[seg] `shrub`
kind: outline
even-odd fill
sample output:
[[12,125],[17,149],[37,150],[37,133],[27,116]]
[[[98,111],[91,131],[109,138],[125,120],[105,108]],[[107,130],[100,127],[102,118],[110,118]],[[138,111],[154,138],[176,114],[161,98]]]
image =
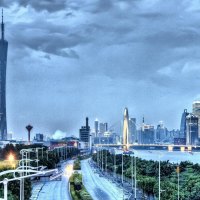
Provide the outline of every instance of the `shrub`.
[[85,188],[82,182],[82,175],[78,173],[74,173],[70,178],[69,180],[70,186],[70,192],[73,200],[92,200],[91,196],[90,195]]

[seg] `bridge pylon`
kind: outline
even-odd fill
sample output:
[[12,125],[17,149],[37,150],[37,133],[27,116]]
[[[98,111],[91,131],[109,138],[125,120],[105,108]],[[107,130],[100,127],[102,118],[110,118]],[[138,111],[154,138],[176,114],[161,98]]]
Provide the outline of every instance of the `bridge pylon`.
[[123,118],[123,151],[128,151],[129,149],[129,119],[128,108],[125,108]]

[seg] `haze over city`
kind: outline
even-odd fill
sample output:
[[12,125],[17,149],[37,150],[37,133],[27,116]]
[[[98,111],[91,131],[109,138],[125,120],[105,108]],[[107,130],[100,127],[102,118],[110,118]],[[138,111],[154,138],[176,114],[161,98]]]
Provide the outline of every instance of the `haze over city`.
[[4,15],[6,40],[9,40],[7,72],[7,114],[8,132],[14,132],[16,137],[26,137],[25,126],[30,122],[34,127],[34,132],[43,132],[51,135],[58,129],[70,135],[78,135],[78,129],[84,122],[84,117],[89,116],[92,127],[95,118],[109,122],[110,125],[121,120],[124,107],[128,106],[130,115],[137,118],[137,123],[141,123],[143,115],[148,123],[156,124],[162,119],[169,129],[180,128],[180,119],[184,108],[191,110],[192,101],[199,97],[199,29],[199,21],[200,17],[198,1],[185,0],[178,2],[173,0],[165,1],[160,0],[154,1],[149,0],[135,1],[87,0],[79,2],[71,0],[34,1],[0,0],[0,7],[4,7]]

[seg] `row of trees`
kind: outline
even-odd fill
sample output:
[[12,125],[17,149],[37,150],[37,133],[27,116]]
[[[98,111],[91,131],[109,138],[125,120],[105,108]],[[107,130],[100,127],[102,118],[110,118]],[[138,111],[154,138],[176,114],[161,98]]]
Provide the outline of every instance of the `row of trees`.
[[[193,199],[195,200],[200,199],[200,164],[193,164],[189,162],[181,162],[179,165],[179,170],[177,171],[177,163],[171,163],[168,161],[161,161],[160,169],[161,175],[161,199],[167,199],[172,200],[177,199],[178,189],[178,181],[177,177],[179,172],[180,182],[179,181],[180,186],[180,199],[185,200]],[[159,165],[158,161],[148,160],[144,160],[140,158],[136,158],[137,168],[136,166],[137,174],[137,183],[139,188],[145,193],[149,196],[153,195],[158,198],[158,185]],[[114,155],[109,153],[109,151],[103,150],[103,162],[102,161],[102,156],[98,157],[100,163],[104,163],[103,164],[103,168],[105,169],[107,163],[107,168],[108,172],[114,172],[114,160],[116,160],[116,173],[121,175],[122,171],[122,155]],[[124,173],[125,177],[131,179],[132,173],[131,173],[134,166],[134,161],[132,167],[131,162],[131,155],[124,155],[123,158],[124,166],[123,164]],[[93,154],[93,160],[97,163],[97,154]]]

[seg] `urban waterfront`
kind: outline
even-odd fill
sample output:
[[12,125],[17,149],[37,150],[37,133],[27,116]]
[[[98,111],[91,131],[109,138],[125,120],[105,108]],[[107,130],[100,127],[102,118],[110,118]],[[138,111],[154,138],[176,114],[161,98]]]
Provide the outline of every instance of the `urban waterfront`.
[[197,163],[200,164],[200,152],[183,152],[177,151],[169,152],[166,150],[161,151],[153,150],[139,150],[141,151],[137,151],[137,156],[143,159],[147,160],[151,160],[158,161],[159,159],[159,155],[161,154],[160,160],[163,161],[167,161],[167,160],[172,163],[180,163],[182,161],[187,161],[191,162],[195,164]]
[[200,56],[200,30],[199,26],[200,12],[200,2],[193,0],[172,1],[154,0],[131,0],[127,1],[121,0],[41,0],[37,1],[7,0],[0,0],[1,13],[0,56],[0,200],[200,200],[200,70],[199,66]]

